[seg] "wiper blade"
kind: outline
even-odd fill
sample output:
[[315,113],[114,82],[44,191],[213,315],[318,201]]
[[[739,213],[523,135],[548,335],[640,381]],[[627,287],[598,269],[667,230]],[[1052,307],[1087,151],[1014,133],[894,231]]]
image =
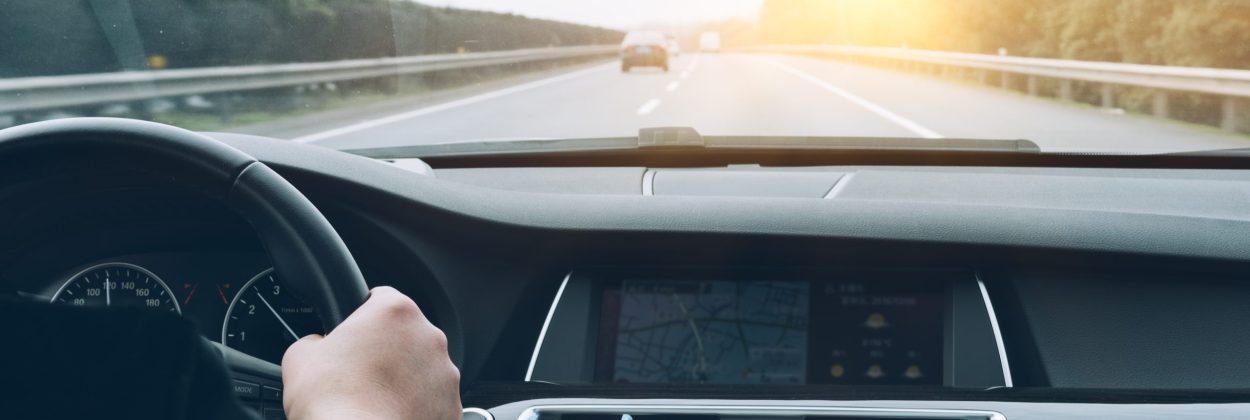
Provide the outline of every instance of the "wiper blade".
[[658,127],[641,129],[638,138],[638,147],[764,148],[769,149],[815,149],[828,150],[835,149],[866,150],[948,151],[1019,152],[1040,152],[1040,148],[1036,143],[1026,140],[1007,140],[904,138],[799,136],[703,136],[691,127]]
[[1227,148],[1223,149],[1215,149],[1192,151],[1174,152],[1162,153],[1156,155],[1165,156],[1198,157],[1250,157],[1250,148]]
[[940,139],[920,138],[862,137],[775,136],[712,136],[704,138],[708,147],[729,148],[805,149],[835,150],[840,149],[862,151],[944,151],[1040,153],[1040,147],[1034,142],[1027,140],[995,140],[944,138]]
[[796,149],[913,152],[936,151],[1039,153],[1041,148],[1030,140],[937,139],[919,138],[868,137],[772,136],[703,136],[691,127],[656,127],[640,129],[638,137],[591,138],[581,139],[552,139],[455,143],[343,150],[351,153],[373,158],[390,159],[420,157],[522,154],[616,150],[663,149],[689,149],[700,150],[733,149],[788,150]]

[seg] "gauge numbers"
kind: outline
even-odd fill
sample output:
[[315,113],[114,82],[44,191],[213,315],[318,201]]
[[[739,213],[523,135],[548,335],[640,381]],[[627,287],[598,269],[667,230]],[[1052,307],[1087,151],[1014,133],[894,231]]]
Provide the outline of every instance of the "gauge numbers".
[[323,332],[320,320],[312,307],[306,304],[286,288],[278,274],[272,268],[262,272],[251,279],[239,290],[230,304],[222,327],[222,344],[279,365],[287,348],[302,336]]
[[53,303],[75,306],[94,307],[132,307],[181,314],[180,306],[166,283],[150,271],[136,265],[125,263],[113,262],[93,266],[82,271],[69,278],[57,291],[51,299]]

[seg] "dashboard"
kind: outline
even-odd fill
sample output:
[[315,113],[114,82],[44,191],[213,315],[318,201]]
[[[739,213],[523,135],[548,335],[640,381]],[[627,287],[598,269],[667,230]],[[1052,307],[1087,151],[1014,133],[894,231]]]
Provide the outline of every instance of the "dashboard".
[[[753,417],[988,419],[1195,417],[1234,418],[1250,411],[1248,310],[1250,265],[1250,171],[1240,169],[1164,169],[846,165],[798,167],[720,166],[540,165],[498,167],[378,160],[276,140],[223,134],[215,136],[271,165],[313,201],[342,236],[371,286],[390,285],[415,298],[423,310],[447,335],[453,360],[462,371],[462,400],[471,415],[494,418]],[[68,305],[133,305],[182,314],[207,338],[274,362],[293,337],[316,331],[315,315],[283,286],[250,226],[210,199],[182,191],[177,180],[135,176],[133,166],[66,165],[60,172],[15,177],[0,190],[0,222],[8,240],[0,242],[0,292],[18,298]]]

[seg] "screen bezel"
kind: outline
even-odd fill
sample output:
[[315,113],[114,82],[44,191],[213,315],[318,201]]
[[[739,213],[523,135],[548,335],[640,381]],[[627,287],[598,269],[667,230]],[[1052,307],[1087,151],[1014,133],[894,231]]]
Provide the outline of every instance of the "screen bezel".
[[[598,266],[580,268],[570,272],[561,289],[561,297],[554,302],[534,354],[526,380],[571,384],[604,385],[611,383],[595,381],[595,362],[598,345],[600,307],[603,285],[631,278],[690,280],[710,279],[727,280],[775,279],[798,280],[862,277],[866,281],[889,281],[894,279],[942,282],[946,290],[943,320],[942,386],[986,388],[1005,385],[1006,375],[1000,362],[997,330],[991,328],[987,308],[988,302],[980,291],[976,273],[972,270],[960,268],[884,268],[830,267],[660,266],[638,267]],[[910,385],[887,385],[895,387],[905,387]]]

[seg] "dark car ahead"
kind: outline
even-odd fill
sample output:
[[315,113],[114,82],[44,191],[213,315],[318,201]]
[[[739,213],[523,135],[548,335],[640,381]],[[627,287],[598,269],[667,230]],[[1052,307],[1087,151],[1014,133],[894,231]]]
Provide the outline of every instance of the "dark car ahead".
[[634,67],[658,67],[667,73],[669,69],[668,63],[667,38],[661,31],[632,31],[627,34],[621,46],[621,72],[628,72]]

